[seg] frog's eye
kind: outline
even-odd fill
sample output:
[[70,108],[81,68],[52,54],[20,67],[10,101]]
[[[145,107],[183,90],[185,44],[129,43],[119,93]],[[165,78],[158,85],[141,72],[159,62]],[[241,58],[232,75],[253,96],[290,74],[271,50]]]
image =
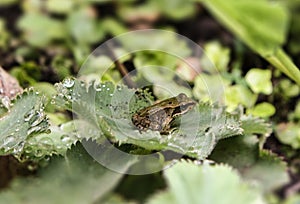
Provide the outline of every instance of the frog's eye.
[[179,101],[181,101],[187,98],[187,97],[184,93],[180,93],[177,97]]

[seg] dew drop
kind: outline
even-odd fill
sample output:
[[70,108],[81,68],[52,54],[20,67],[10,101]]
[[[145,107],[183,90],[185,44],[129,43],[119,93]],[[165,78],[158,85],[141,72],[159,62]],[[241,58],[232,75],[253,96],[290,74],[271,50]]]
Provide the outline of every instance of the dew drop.
[[28,147],[27,145],[24,151],[26,152],[24,153],[31,153],[33,149],[32,147],[28,145]]
[[62,142],[66,143],[70,141],[72,139],[67,135],[62,135],[60,139],[62,140]]
[[53,143],[52,139],[48,137],[45,137],[39,140],[39,142],[43,144],[48,144],[52,145]]
[[47,155],[44,157],[44,161],[49,162],[50,160],[50,156]]
[[12,134],[8,136],[3,139],[3,143],[2,146],[12,146],[13,144],[13,142],[14,144],[16,140],[16,136],[15,136]]
[[72,96],[68,95],[66,95],[66,98],[69,100],[73,99],[72,98]]
[[35,152],[35,156],[38,157],[42,157],[43,155],[43,151],[39,149],[38,148]]
[[52,139],[48,137],[45,137],[39,140],[39,144],[42,148],[49,149],[52,147],[53,143]]
[[63,86],[67,88],[70,88],[74,86],[75,82],[74,80],[70,78],[67,78],[63,80]]
[[26,142],[22,141],[15,147],[14,146],[13,153],[13,154],[17,154],[21,152],[23,150],[25,143]]

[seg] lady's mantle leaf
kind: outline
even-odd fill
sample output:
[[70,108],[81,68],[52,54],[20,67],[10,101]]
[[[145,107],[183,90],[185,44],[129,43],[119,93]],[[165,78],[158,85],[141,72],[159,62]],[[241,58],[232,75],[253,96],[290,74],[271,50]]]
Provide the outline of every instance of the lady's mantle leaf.
[[247,134],[248,135],[244,135],[220,141],[209,158],[219,163],[225,163],[230,165],[239,170],[243,178],[258,183],[263,191],[268,192],[273,190],[280,186],[286,184],[289,180],[286,163],[281,160],[277,155],[271,153],[264,150],[259,150],[259,141],[256,136]]
[[84,139],[92,138],[96,138],[101,136],[101,132],[96,128],[92,125],[82,120],[73,120],[62,124],[58,126],[54,126],[54,125],[50,127],[51,133],[47,134],[48,133],[42,133],[29,138],[24,148],[25,151],[22,153],[23,158],[29,158],[31,161],[36,160],[42,160],[45,156],[60,155],[65,155],[68,149],[75,143]]
[[[169,188],[167,191],[159,193],[151,198],[148,203],[151,204],[158,204],[162,203],[166,204],[170,203],[174,204],[189,203],[207,203],[222,204],[241,203],[245,204],[264,203],[261,196],[256,189],[241,180],[238,174],[229,167],[220,165],[214,166],[202,165],[204,166],[198,166],[192,163],[181,162],[163,172],[167,180]],[[224,189],[226,189],[226,193],[224,193]]]
[[[122,177],[122,175],[111,171],[94,161],[87,153],[80,143],[70,149],[64,158],[60,157],[53,157],[48,166],[40,171],[35,178],[22,178],[14,180],[10,189],[1,193],[0,198],[1,202],[6,203],[24,203],[24,199],[28,203],[34,204],[41,203],[60,203],[87,204],[94,203],[98,201],[115,187],[115,186]],[[125,171],[136,161],[128,160],[118,160],[112,162],[118,162],[120,168]]]
[[13,106],[0,120],[0,155],[12,153],[18,155],[22,152],[28,138],[38,133],[44,132],[48,132],[48,126],[49,128],[48,120],[44,112],[43,97],[39,96],[37,93],[32,90],[28,90],[23,92],[23,94],[19,96],[12,102]]
[[149,150],[171,150],[183,154],[198,158],[204,158],[208,156],[214,147],[217,141],[224,138],[241,134],[243,130],[240,127],[239,117],[227,114],[224,108],[202,102],[187,114],[181,117],[180,129],[177,125],[168,135],[162,135],[155,131],[150,131],[139,132],[135,126],[131,123],[131,117],[136,111],[153,103],[152,97],[147,92],[139,91],[122,86],[116,86],[111,83],[105,83],[99,84],[95,82],[87,85],[77,80],[71,79],[67,79],[61,83],[56,85],[58,93],[55,99],[56,103],[76,114],[80,119],[90,123],[102,133],[97,137],[90,136],[94,139],[99,140],[102,134],[119,143],[128,143],[137,145]]

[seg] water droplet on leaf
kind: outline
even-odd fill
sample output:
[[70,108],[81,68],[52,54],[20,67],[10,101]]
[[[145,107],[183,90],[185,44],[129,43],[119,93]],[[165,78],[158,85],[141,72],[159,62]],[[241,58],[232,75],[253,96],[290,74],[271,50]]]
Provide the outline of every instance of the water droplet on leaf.
[[63,80],[63,86],[67,88],[70,88],[74,86],[75,82],[74,80],[70,78],[67,78]]
[[12,134],[8,136],[3,139],[3,143],[1,147],[10,146],[10,147],[14,145],[13,143],[17,142],[16,141],[16,136],[15,136]]
[[15,147],[14,146],[13,153],[13,154],[17,154],[21,152],[22,152],[22,151],[24,147],[25,143],[26,142],[22,141]]
[[62,140],[62,142],[66,143],[70,141],[71,138],[67,135],[62,135],[60,139]]

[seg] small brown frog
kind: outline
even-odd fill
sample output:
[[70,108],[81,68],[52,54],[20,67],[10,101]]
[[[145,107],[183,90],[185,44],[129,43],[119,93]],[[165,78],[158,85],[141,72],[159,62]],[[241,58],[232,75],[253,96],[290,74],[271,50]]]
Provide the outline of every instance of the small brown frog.
[[132,121],[135,126],[140,130],[149,130],[147,129],[158,131],[163,134],[169,132],[171,123],[175,118],[184,114],[190,110],[196,105],[195,101],[189,98],[183,93],[182,93],[177,96],[167,99],[155,104],[140,110],[132,116]]

